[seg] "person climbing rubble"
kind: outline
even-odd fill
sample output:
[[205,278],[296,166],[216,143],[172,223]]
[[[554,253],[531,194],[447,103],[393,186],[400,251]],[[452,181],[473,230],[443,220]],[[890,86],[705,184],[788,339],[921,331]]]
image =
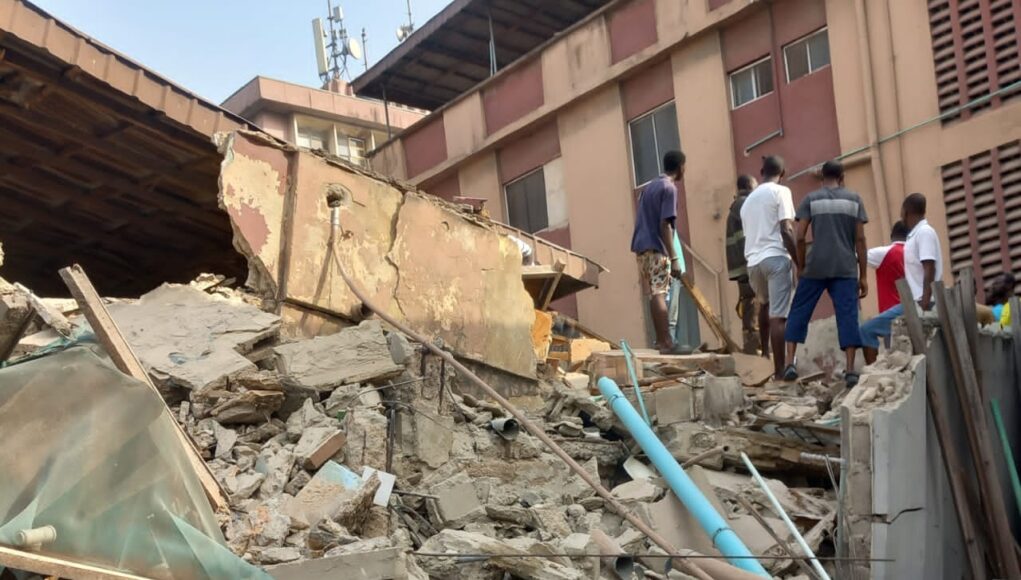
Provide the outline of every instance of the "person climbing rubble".
[[759,184],[752,175],[740,175],[736,181],[737,193],[730,207],[726,222],[726,254],[729,279],[737,283],[739,291],[739,298],[736,309],[742,323],[743,353],[748,354],[757,354],[761,346],[763,356],[768,356],[769,349],[768,328],[764,326],[756,327],[755,294],[749,282],[747,263],[744,253],[745,238],[741,217],[741,209],[747,197]]

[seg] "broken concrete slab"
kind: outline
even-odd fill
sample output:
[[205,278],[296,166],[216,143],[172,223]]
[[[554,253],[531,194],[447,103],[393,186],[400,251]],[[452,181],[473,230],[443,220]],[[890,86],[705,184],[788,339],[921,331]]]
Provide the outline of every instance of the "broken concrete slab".
[[364,481],[358,474],[335,462],[327,461],[303,489],[294,497],[286,501],[282,509],[283,513],[307,526],[314,524],[324,518],[329,518],[353,531],[357,530],[367,517],[372,500],[379,485],[379,479],[373,476]]
[[349,466],[360,469],[365,466],[371,467],[378,470],[385,470],[388,440],[387,436],[388,424],[388,419],[375,408],[363,407],[356,407],[348,411],[344,418],[344,427],[347,437],[343,452],[344,461]]
[[278,391],[247,391],[242,393],[232,394],[227,398],[222,399],[211,409],[210,413],[220,423],[225,425],[234,424],[254,424],[268,421],[270,415],[281,407],[285,398],[285,393]]
[[356,578],[368,580],[403,580],[408,578],[403,549],[396,547],[392,547],[349,554],[344,554],[313,559],[300,562],[268,567],[267,572],[276,580],[348,580]]
[[366,480],[374,475],[380,480],[380,484],[373,499],[373,504],[380,507],[387,507],[396,482],[396,476],[393,474],[377,470],[370,467],[365,467],[361,475],[362,479]]
[[[467,532],[447,529],[433,536],[423,545],[420,551],[434,553],[469,554],[473,553],[496,554],[511,556],[530,553],[514,547],[514,543]],[[496,568],[517,577],[539,580],[581,580],[586,577],[584,572],[545,558],[492,557],[487,559],[488,566]],[[431,577],[446,578],[462,578],[463,566],[455,556],[448,558],[427,558],[420,561],[422,567]]]
[[294,452],[297,460],[305,470],[315,471],[342,449],[346,440],[346,434],[336,427],[326,426],[313,426],[305,429],[295,447]]
[[611,490],[612,495],[622,502],[642,502],[647,503],[656,500],[662,493],[662,488],[652,483],[652,480],[632,480],[619,485],[615,487]]
[[[735,360],[731,355],[721,355],[712,353],[687,355],[662,355],[655,351],[646,349],[634,349],[635,372],[640,383],[646,378],[656,376],[645,368],[652,365],[668,366],[672,374],[694,373],[704,371],[715,376],[732,376],[736,374]],[[597,378],[605,376],[612,379],[620,385],[631,385],[631,380],[623,352],[618,350],[603,352],[596,352],[591,355],[584,371],[591,377],[592,387]]]
[[[427,335],[439,337],[456,354],[526,378],[535,378],[536,360],[529,335],[534,318],[533,300],[523,286],[520,248],[507,236],[500,233],[485,220],[435,198],[399,189],[394,183],[378,179],[337,162],[250,133],[234,132],[219,141],[225,160],[221,169],[219,201],[229,216],[235,235],[235,246],[249,259],[250,285],[276,293],[282,285],[287,288],[288,299],[351,319],[358,319],[361,306],[339,276],[329,274],[336,266],[334,255],[372,301],[391,314]],[[332,245],[330,209],[324,201],[328,192],[340,197],[340,219],[346,236]],[[289,231],[291,252],[281,257],[281,238]],[[282,271],[287,273],[286,285],[278,277]],[[280,268],[281,259],[288,260],[287,268]]]
[[257,552],[260,563],[268,565],[292,562],[301,559],[301,554],[300,550],[294,547],[273,547],[260,550]]
[[27,296],[0,278],[0,361],[5,360],[14,350],[34,314]]
[[461,528],[467,523],[484,515],[485,511],[478,497],[476,488],[470,478],[463,471],[433,486],[429,492],[437,498],[429,504],[431,513],[442,526],[449,528]]
[[403,367],[395,364],[379,320],[367,320],[355,327],[348,328],[332,335],[318,337],[277,346],[273,349],[277,358],[277,368],[291,381],[300,386],[318,391],[329,391],[344,384],[391,378],[403,372]]
[[109,310],[125,338],[160,388],[180,387],[201,393],[224,386],[229,378],[257,368],[243,354],[250,351],[256,343],[276,335],[279,330],[279,317],[242,302],[210,295],[186,285],[166,284],[142,296],[136,303],[117,303],[109,306]]
[[706,385],[703,391],[702,418],[709,424],[718,425],[730,418],[732,414],[744,408],[746,404],[743,385],[739,377],[707,377]]
[[443,415],[426,415],[421,411],[414,414],[414,432],[415,450],[417,458],[433,469],[438,468],[448,461],[453,443],[454,418]]
[[735,362],[736,371],[742,382],[745,386],[752,387],[760,386],[768,381],[772,378],[774,371],[772,360],[761,356],[738,353],[730,353]]

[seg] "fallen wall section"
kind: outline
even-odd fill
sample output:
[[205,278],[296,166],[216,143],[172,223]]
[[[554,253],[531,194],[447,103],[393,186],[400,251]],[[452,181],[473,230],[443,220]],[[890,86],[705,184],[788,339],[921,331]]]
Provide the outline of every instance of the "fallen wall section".
[[[307,335],[322,331],[305,324],[310,312],[327,312],[354,322],[361,317],[360,305],[339,274],[337,260],[378,306],[419,331],[442,339],[455,354],[520,376],[535,377],[536,360],[529,336],[534,319],[533,301],[523,286],[520,249],[506,236],[500,234],[487,223],[433,197],[412,191],[317,154],[299,150],[253,133],[234,132],[219,139],[224,158],[220,178],[220,206],[228,212],[235,235],[235,247],[249,259],[250,285],[274,294],[283,305],[282,318],[296,320]],[[331,245],[329,195],[340,196],[342,236]]]

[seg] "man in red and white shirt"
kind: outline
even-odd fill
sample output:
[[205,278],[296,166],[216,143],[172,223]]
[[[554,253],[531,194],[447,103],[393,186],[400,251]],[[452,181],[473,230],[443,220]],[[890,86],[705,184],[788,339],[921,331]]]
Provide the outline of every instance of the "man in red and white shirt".
[[902,221],[898,221],[893,227],[891,233],[891,245],[868,249],[867,258],[868,265],[876,270],[878,312],[882,313],[899,304],[900,300],[896,285],[896,281],[904,277],[904,247],[909,231]]

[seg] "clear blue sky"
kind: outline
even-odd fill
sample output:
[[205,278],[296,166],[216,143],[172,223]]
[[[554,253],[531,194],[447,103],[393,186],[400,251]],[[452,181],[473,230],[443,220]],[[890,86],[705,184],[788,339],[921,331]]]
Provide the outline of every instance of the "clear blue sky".
[[[319,85],[312,36],[312,18],[327,16],[327,0],[51,0],[32,0],[35,4],[72,26],[201,96],[219,103],[256,75],[260,75],[312,86]],[[397,44],[394,30],[406,20],[406,0],[341,0],[348,32],[359,39],[364,26],[368,35],[368,53],[370,65],[380,59]],[[450,0],[411,0],[415,26],[421,26]],[[353,64],[355,76],[365,70],[362,61]]]

